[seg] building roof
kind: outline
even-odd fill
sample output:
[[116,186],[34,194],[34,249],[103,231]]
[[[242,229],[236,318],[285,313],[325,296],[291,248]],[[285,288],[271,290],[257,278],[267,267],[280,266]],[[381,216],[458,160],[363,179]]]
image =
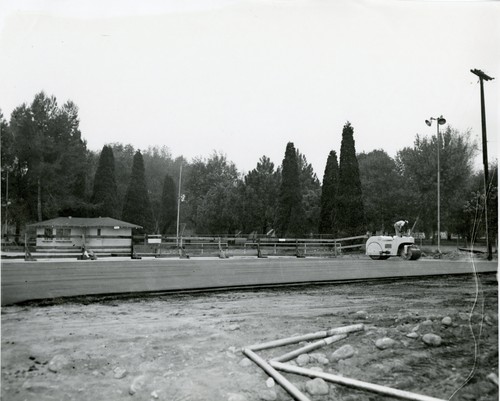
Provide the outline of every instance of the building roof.
[[113,218],[107,217],[90,218],[74,217],[58,217],[56,218],[28,225],[30,227],[90,227],[108,227],[131,228],[142,228],[142,226],[118,220]]

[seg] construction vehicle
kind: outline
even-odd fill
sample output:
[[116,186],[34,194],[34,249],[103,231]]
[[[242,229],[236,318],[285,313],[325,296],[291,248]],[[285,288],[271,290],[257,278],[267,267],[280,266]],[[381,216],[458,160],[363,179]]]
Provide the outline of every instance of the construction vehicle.
[[406,260],[418,260],[421,256],[421,250],[416,246],[414,237],[407,235],[402,236],[375,236],[369,237],[366,243],[366,255],[375,260],[385,260],[392,256],[398,256]]

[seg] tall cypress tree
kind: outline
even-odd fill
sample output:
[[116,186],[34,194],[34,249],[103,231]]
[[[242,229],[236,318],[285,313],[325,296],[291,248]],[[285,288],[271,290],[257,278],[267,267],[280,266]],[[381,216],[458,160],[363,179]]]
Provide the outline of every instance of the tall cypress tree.
[[175,183],[173,179],[170,175],[166,175],[164,180],[163,187],[161,205],[160,224],[161,232],[165,234],[174,232],[174,224],[176,220],[177,211],[176,192],[176,187]]
[[331,151],[328,157],[323,179],[321,198],[321,206],[319,228],[319,234],[330,234],[334,235],[337,234],[336,220],[337,216],[337,194],[339,179],[339,169],[337,156],[335,151]]
[[338,225],[340,234],[349,236],[354,235],[362,235],[366,230],[364,218],[364,212],[361,183],[358,162],[356,155],[353,128],[348,121],[343,128],[340,156],[339,173],[338,208]]
[[304,219],[302,227],[303,229],[303,233],[312,234],[318,233],[318,226],[320,218],[321,202],[321,184],[317,177],[311,164],[307,160],[306,156],[300,153],[297,148],[297,157],[299,174],[299,178],[302,196],[301,195],[302,208]]
[[304,214],[302,206],[302,195],[299,176],[299,168],[296,151],[293,143],[289,142],[286,147],[285,156],[282,163],[282,177],[279,195],[279,230],[281,235],[288,236],[299,236],[303,234],[303,230]]
[[127,192],[125,197],[122,214],[122,220],[139,225],[143,227],[143,231],[147,232],[152,230],[153,226],[153,222],[152,211],[145,180],[145,171],[143,158],[141,152],[137,151],[134,156],[131,176]]
[[113,152],[111,147],[105,145],[102,150],[100,156],[97,169],[95,174],[93,192],[91,199],[91,201],[95,206],[95,210],[94,215],[97,216],[119,218],[117,187],[115,176],[115,162]]

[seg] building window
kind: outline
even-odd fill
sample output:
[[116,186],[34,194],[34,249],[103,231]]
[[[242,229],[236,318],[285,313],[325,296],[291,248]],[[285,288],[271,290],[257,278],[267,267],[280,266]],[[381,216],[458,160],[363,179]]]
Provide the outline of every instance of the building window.
[[70,239],[71,231],[71,229],[69,228],[57,228],[56,231],[56,238],[59,239]]
[[45,228],[44,231],[44,238],[48,239],[52,239],[53,235],[53,229],[51,228]]
[[100,238],[101,234],[101,228],[98,228],[97,231],[97,236],[99,236]]

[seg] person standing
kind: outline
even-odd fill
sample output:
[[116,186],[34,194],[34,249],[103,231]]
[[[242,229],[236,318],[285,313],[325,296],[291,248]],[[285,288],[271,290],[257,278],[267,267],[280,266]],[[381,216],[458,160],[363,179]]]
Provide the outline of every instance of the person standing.
[[406,220],[400,220],[395,223],[394,226],[396,234],[396,236],[402,237],[402,235],[404,228],[408,225],[408,221]]

